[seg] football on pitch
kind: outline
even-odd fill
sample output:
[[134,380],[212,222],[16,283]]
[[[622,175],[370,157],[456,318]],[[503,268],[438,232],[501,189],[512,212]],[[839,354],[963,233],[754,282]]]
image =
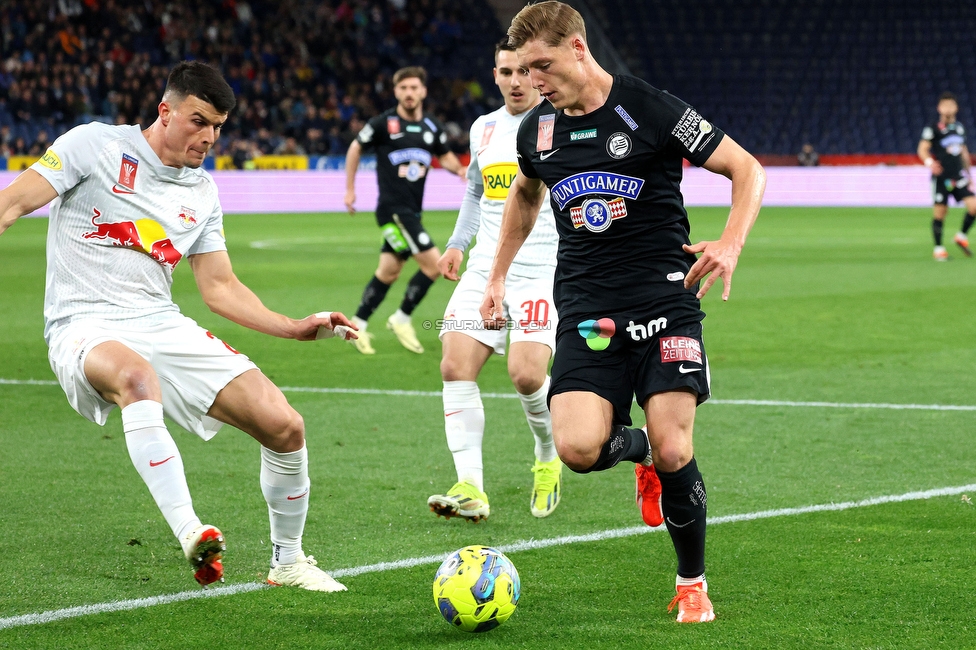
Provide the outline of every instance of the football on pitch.
[[483,632],[493,629],[508,619],[515,611],[520,595],[520,579],[514,564],[498,550],[484,546],[475,545],[465,547],[451,554],[438,568],[433,585],[434,601],[441,614],[449,623],[467,632]]

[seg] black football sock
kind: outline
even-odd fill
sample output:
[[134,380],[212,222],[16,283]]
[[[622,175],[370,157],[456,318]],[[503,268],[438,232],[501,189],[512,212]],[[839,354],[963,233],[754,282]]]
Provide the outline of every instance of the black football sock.
[[943,220],[933,219],[932,225],[932,229],[936,247],[937,246],[941,246],[943,237]]
[[707,498],[701,474],[698,469],[696,461],[693,457],[687,465],[675,472],[664,472],[658,467],[657,472],[662,488],[662,508],[666,525],[671,536],[678,560],[677,575],[684,578],[693,578],[703,575],[705,570],[704,556],[705,552],[706,510]]
[[432,285],[435,281],[426,276],[422,271],[418,271],[410,280],[400,307],[400,310],[405,314],[410,315],[425,296]]
[[971,214],[967,213],[964,218],[961,230],[964,234],[968,234],[968,232],[976,220],[976,214]]
[[391,285],[384,283],[374,276],[364,290],[361,301],[356,313],[356,317],[361,319],[366,322],[383,301]]
[[582,474],[594,471],[600,471],[612,468],[622,460],[627,460],[637,463],[641,462],[648,456],[649,448],[647,437],[643,430],[625,427],[621,425],[616,425],[612,427],[610,438],[602,447],[599,458],[594,465],[585,470],[573,470]]

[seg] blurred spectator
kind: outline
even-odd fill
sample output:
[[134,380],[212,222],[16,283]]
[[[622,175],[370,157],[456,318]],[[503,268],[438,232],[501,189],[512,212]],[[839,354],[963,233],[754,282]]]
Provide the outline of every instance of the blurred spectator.
[[799,166],[819,166],[819,155],[815,150],[812,144],[806,142],[802,147],[800,152],[797,157]]
[[47,132],[42,130],[38,132],[37,137],[28,150],[28,155],[40,157],[47,150],[51,143],[48,137]]
[[1,0],[0,5],[0,125],[9,127],[8,149],[19,137],[33,149],[42,130],[50,141],[77,124],[94,120],[115,124],[149,124],[169,68],[181,59],[199,59],[219,66],[239,97],[239,108],[229,118],[221,137],[223,150],[236,153],[235,140],[247,139],[255,152],[270,153],[280,148],[286,136],[294,140],[294,150],[343,152],[362,114],[373,114],[392,102],[391,72],[406,65],[425,65],[431,73],[426,104],[430,113],[456,122],[465,134],[474,118],[494,108],[481,90],[490,78],[473,78],[469,71],[488,69],[470,53],[483,50],[486,59],[502,32],[484,0],[289,0],[279,3],[227,0],[190,4],[147,0],[140,2],[81,0]]
[[274,155],[306,155],[305,149],[297,143],[296,138],[292,137],[286,137],[284,141],[274,150]]
[[254,143],[242,139],[234,142],[230,151],[234,168],[239,170],[248,169],[254,169],[253,159],[261,154]]

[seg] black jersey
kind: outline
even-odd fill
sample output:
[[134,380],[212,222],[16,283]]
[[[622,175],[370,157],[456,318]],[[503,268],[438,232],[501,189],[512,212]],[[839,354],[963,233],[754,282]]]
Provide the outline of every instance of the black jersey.
[[525,176],[541,179],[548,188],[560,238],[555,276],[554,298],[560,317],[642,311],[668,305],[686,310],[689,318],[702,318],[695,290],[684,289],[683,280],[696,257],[681,250],[689,241],[690,227],[680,191],[684,158],[699,166],[705,163],[725,135],[683,101],[636,78],[617,75],[605,105],[583,116],[568,116],[545,100],[522,121],[518,136],[519,167]]
[[441,156],[449,152],[447,145],[447,135],[442,124],[434,118],[426,117],[416,123],[402,119],[393,108],[371,119],[357,135],[357,140],[365,151],[375,151],[377,158],[377,172],[379,191],[378,211],[409,210],[419,214],[421,210],[425,181],[433,156]]
[[920,138],[931,143],[931,155],[939,162],[943,169],[941,176],[951,178],[958,178],[963,170],[962,149],[965,144],[965,130],[959,122],[948,124],[939,122],[925,127]]

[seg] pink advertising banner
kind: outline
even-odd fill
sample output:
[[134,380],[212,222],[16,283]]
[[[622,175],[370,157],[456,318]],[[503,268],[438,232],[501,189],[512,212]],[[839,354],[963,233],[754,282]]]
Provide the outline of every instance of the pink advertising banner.
[[[890,206],[923,207],[931,204],[930,175],[922,165],[890,167],[821,167],[815,168],[767,167],[767,187],[764,202],[765,206]],[[212,173],[218,185],[223,209],[226,214],[247,213],[334,212],[344,210],[345,174],[341,171],[223,171]],[[682,188],[687,206],[727,206],[730,202],[731,182],[727,179],[698,168],[686,168]],[[428,175],[424,205],[425,210],[455,210],[459,208],[466,185],[455,176],[436,168]],[[372,212],[376,206],[377,191],[374,171],[361,171],[356,178],[357,210]],[[16,176],[16,172],[0,172],[0,187],[6,187]],[[34,213],[39,216],[48,214],[46,207]]]

